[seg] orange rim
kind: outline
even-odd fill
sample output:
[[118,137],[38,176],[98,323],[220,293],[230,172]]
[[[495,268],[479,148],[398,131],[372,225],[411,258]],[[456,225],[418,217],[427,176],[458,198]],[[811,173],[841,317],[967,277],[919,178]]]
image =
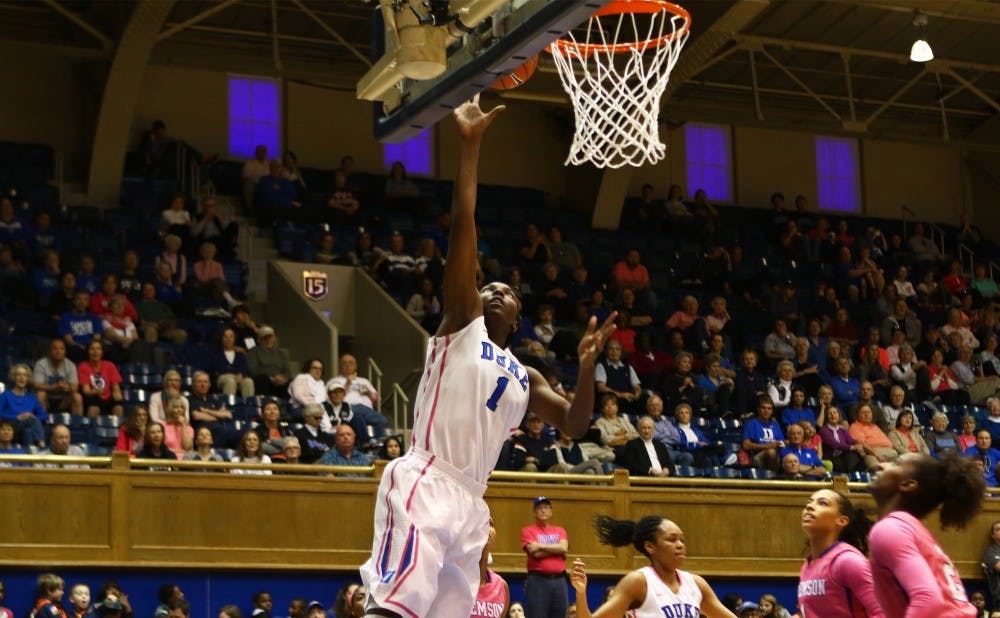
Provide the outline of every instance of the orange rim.
[[573,55],[588,56],[597,53],[621,53],[638,49],[657,48],[661,47],[687,32],[691,24],[690,12],[678,5],[664,0],[615,0],[596,12],[593,17],[602,17],[626,14],[646,14],[669,13],[682,18],[682,26],[674,32],[652,39],[626,43],[604,44],[585,44],[559,39],[545,48],[550,53],[559,53],[565,56]]

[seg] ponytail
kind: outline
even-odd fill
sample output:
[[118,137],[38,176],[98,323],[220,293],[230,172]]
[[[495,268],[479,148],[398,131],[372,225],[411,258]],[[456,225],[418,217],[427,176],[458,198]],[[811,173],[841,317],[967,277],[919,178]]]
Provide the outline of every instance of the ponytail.
[[663,518],[659,516],[647,516],[638,521],[626,520],[617,520],[606,515],[596,515],[594,522],[598,538],[602,544],[614,547],[620,547],[632,544],[639,552],[649,558],[649,554],[645,547],[646,541],[655,542],[655,534],[663,522]]
[[919,518],[923,518],[941,504],[940,519],[943,528],[953,527],[959,529],[964,528],[981,508],[986,488],[985,482],[972,460],[952,454],[936,459],[928,456],[912,459],[912,478],[919,484],[916,492],[904,509]]
[[863,509],[855,506],[848,497],[838,492],[840,503],[840,513],[849,518],[848,524],[840,531],[839,540],[853,546],[864,554],[868,555],[868,534],[873,524]]

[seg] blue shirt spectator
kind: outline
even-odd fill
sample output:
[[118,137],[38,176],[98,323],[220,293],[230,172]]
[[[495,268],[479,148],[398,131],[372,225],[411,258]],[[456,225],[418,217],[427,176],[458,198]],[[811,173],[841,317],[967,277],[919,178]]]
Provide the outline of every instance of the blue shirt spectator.
[[68,345],[84,347],[103,333],[102,321],[88,310],[90,297],[88,292],[80,290],[75,295],[73,301],[73,310],[65,313],[61,317],[57,331],[66,341]]
[[996,468],[1000,461],[1000,451],[992,447],[992,441],[989,431],[985,429],[981,429],[976,432],[976,444],[968,448],[963,454],[968,457],[981,457],[984,465],[984,477],[989,485],[993,487],[997,486]]

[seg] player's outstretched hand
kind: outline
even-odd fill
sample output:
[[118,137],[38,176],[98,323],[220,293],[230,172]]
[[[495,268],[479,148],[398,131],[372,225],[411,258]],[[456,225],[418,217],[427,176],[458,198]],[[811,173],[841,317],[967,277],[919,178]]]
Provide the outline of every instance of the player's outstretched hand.
[[505,106],[499,105],[485,114],[479,105],[479,95],[477,94],[472,100],[464,103],[455,109],[453,113],[460,132],[463,138],[480,138],[485,130],[493,121],[497,115],[504,110]]
[[578,348],[578,354],[581,367],[586,365],[593,366],[596,362],[596,360],[603,350],[608,337],[616,328],[615,323],[617,312],[612,312],[598,330],[597,325],[597,320],[596,316],[591,317],[585,334],[580,341]]
[[587,579],[585,568],[585,563],[578,559],[574,560],[574,562],[570,577],[571,584],[578,595],[581,594],[586,595]]

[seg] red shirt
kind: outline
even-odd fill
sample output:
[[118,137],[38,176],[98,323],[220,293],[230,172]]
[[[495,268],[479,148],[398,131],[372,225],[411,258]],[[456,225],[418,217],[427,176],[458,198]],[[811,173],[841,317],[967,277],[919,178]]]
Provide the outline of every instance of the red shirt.
[[650,279],[648,271],[644,265],[640,264],[633,268],[629,267],[625,261],[621,261],[613,268],[613,278],[617,287],[621,289],[627,288],[635,290],[644,290],[650,285]]
[[95,370],[89,361],[84,361],[78,365],[78,380],[81,385],[87,384],[96,389],[101,389],[100,399],[106,401],[112,398],[113,386],[122,384],[122,378],[115,365],[110,362],[105,360],[100,360],[100,370]]
[[[522,527],[521,538],[521,546],[524,551],[529,542],[533,542],[548,545],[552,545],[568,539],[566,532],[563,528],[548,524],[544,528],[536,524]],[[528,555],[527,560],[527,571],[532,572],[537,572],[548,575],[564,573],[566,569],[564,555],[551,555],[538,559]]]
[[[108,305],[110,297],[99,291],[92,296],[90,304],[90,312],[99,317],[103,317],[111,313]],[[139,321],[136,309],[131,301],[125,298],[125,304],[124,315],[131,318],[135,322]]]

